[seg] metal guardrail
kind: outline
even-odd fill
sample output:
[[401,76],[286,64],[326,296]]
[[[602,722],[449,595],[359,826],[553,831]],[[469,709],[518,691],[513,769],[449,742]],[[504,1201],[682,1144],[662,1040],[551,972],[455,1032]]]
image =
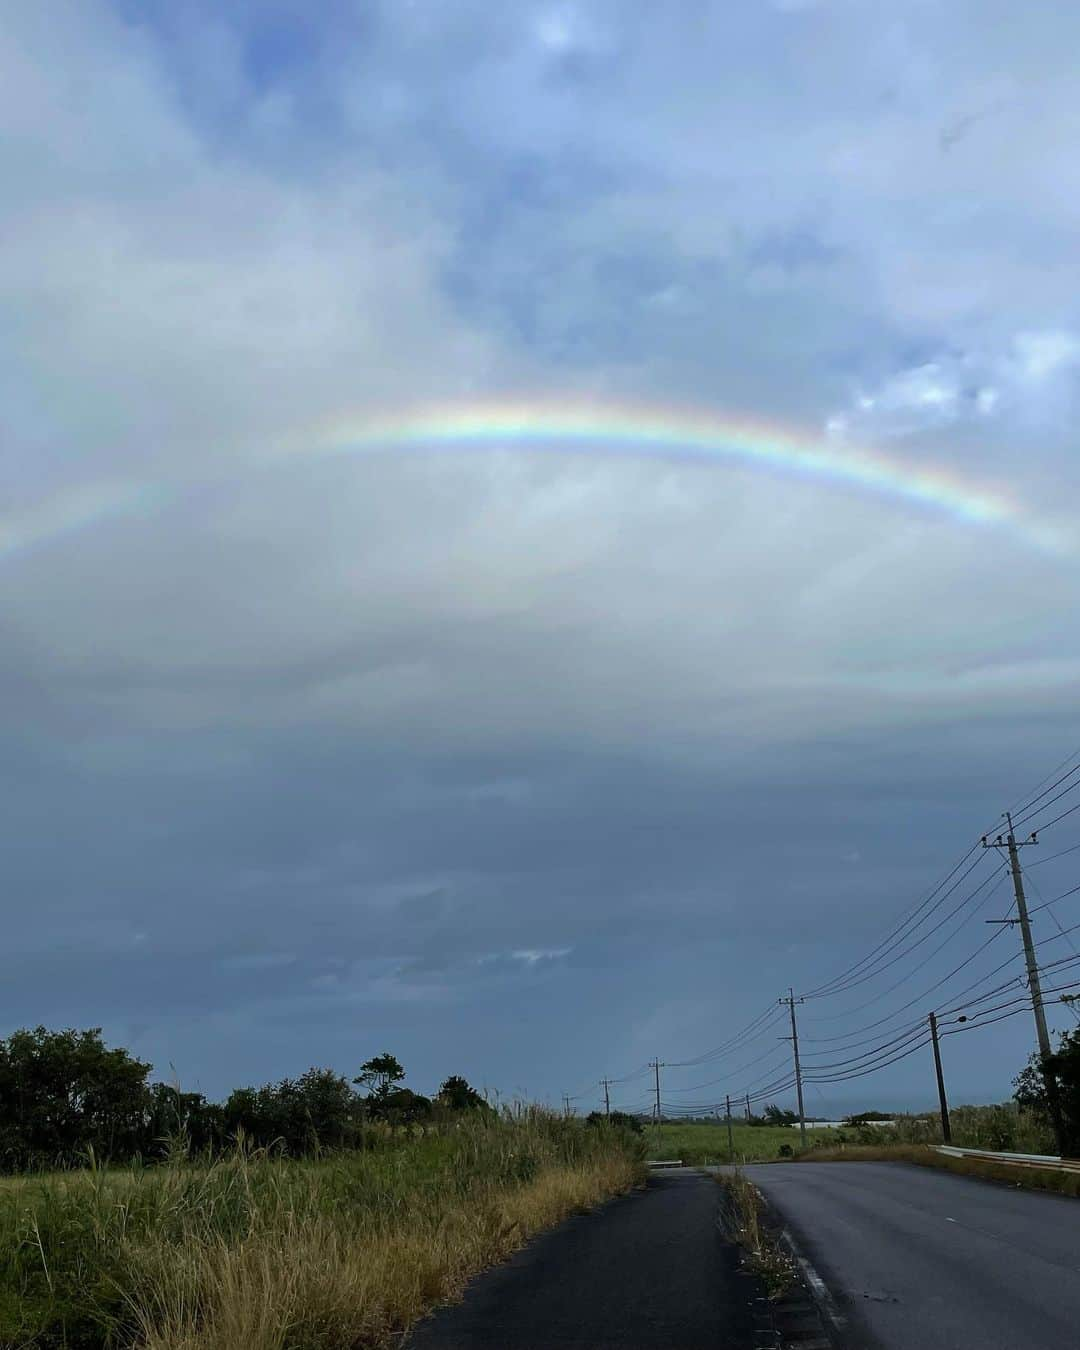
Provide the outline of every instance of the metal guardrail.
[[980,1158],[992,1161],[1004,1162],[1023,1167],[1040,1167],[1066,1171],[1080,1171],[1080,1159],[1067,1159],[1057,1155],[1043,1155],[1023,1154],[1012,1152],[964,1148],[948,1145],[935,1146],[937,1152],[950,1156]]

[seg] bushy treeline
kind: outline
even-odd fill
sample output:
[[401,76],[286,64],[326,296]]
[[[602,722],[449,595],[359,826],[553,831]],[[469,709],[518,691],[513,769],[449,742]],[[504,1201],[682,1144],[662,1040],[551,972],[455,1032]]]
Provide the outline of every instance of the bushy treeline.
[[237,1088],[220,1104],[170,1084],[149,1081],[152,1065],[103,1042],[100,1029],[53,1031],[40,1027],[18,1031],[0,1042],[0,1170],[11,1171],[80,1165],[91,1155],[100,1160],[121,1161],[162,1156],[179,1141],[195,1152],[218,1152],[238,1140],[299,1155],[330,1149],[365,1147],[376,1132],[451,1117],[465,1111],[491,1112],[485,1100],[459,1075],[449,1076],[431,1099],[403,1086],[404,1069],[394,1056],[385,1053],[368,1060],[352,1081],[328,1068],[311,1068],[299,1077],[257,1087]]

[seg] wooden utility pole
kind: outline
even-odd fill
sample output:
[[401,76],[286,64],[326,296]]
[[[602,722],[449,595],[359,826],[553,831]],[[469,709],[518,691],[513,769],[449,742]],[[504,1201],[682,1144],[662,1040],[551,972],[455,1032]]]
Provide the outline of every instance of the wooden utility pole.
[[655,1074],[655,1120],[658,1130],[661,1123],[661,1103],[660,1086],[659,1069],[665,1065],[657,1059],[649,1063],[649,1067],[653,1067]]
[[1018,842],[1015,837],[1010,812],[1005,812],[1008,829],[1007,837],[1003,842],[1001,834],[992,843],[984,836],[981,842],[984,848],[1006,849],[1008,854],[1019,924],[1021,930],[1029,989],[1035,1021],[1037,1042],[1042,1074],[1046,1090],[1048,1108],[1059,1154],[1063,1156],[1067,1153],[1066,1135],[1057,1079],[1051,1064],[1052,1049],[1046,1022],[1039,971],[1032,937],[1019,857],[1019,847],[1037,844],[1037,832],[1033,831],[1028,839]]
[[733,1129],[732,1124],[731,1105],[730,1094],[726,1098],[726,1115],[729,1155],[729,1162],[734,1162]]
[[943,1141],[946,1145],[951,1143],[951,1127],[941,1062],[937,1020],[935,1012],[930,1012],[929,1017],[929,1023],[931,1034],[940,1107]]
[[782,1004],[786,1003],[789,1008],[793,1051],[801,1145],[805,1147],[806,1141],[806,1132],[803,1093],[802,1080],[795,1012],[795,1003],[805,1001],[801,998],[796,1000],[793,993],[793,988],[789,988],[789,997],[777,1000]]
[[603,1088],[604,1092],[605,1112],[605,1117],[610,1118],[610,1099],[609,1094],[610,1080],[605,1078],[600,1080],[600,1084]]

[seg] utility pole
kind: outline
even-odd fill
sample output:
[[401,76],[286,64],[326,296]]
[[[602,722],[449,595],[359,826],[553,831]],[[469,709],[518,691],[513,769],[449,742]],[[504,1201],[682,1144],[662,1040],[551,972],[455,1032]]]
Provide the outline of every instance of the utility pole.
[[951,1143],[951,1127],[941,1062],[937,1020],[935,1012],[930,1012],[929,1019],[939,1098],[943,1141],[946,1145]]
[[733,1131],[732,1126],[731,1105],[730,1094],[726,1098],[726,1115],[729,1153],[729,1162],[734,1163]]
[[1007,839],[1003,842],[1001,834],[991,843],[984,835],[982,842],[983,848],[1007,849],[1012,877],[1019,924],[1021,929],[1029,987],[1036,1027],[1037,1041],[1049,1112],[1059,1154],[1065,1156],[1067,1152],[1066,1136],[1056,1076],[1050,1064],[1052,1050],[1046,1023],[1039,972],[1031,930],[1018,851],[1019,847],[1037,844],[1037,832],[1033,831],[1028,839],[1018,842],[1015,837],[1010,812],[1005,812],[1008,829]]
[[747,1091],[745,1098],[745,1106],[747,1123],[750,1123],[752,1118],[749,1093]]
[[563,1094],[564,1108],[564,1114],[567,1119],[570,1115],[570,1096],[567,1094]]
[[800,1144],[805,1147],[806,1141],[806,1132],[802,1080],[795,1012],[795,1003],[804,1001],[801,997],[796,1001],[793,992],[793,988],[789,988],[789,997],[777,1000],[781,1004],[786,1003],[789,1007],[794,1061],[800,1132]]
[[653,1067],[655,1074],[655,1120],[658,1130],[661,1123],[661,1107],[660,1084],[659,1069],[665,1065],[657,1059],[649,1063],[649,1067]]
[[605,1078],[600,1080],[600,1084],[603,1088],[604,1092],[605,1110],[605,1116],[610,1119],[610,1099],[609,1094],[610,1080]]

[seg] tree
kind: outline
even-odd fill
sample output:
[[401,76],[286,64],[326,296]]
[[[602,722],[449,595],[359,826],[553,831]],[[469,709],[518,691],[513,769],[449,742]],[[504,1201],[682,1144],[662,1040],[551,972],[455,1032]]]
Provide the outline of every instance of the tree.
[[591,1127],[608,1126],[612,1128],[628,1130],[636,1134],[642,1134],[644,1127],[639,1117],[616,1110],[608,1115],[599,1111],[590,1112],[586,1118],[586,1125]]
[[200,1093],[185,1093],[172,1084],[156,1083],[149,1086],[145,1123],[146,1140],[143,1150],[148,1154],[160,1154],[168,1147],[171,1140],[180,1139],[192,1153],[200,1153],[221,1147],[225,1134],[222,1107],[210,1102]]
[[780,1108],[773,1104],[769,1104],[764,1108],[762,1123],[767,1125],[784,1126],[794,1124],[798,1119],[797,1114],[793,1111]]
[[303,1131],[316,1146],[340,1148],[350,1142],[356,1127],[357,1099],[346,1079],[330,1069],[310,1068],[294,1084],[295,1101]]
[[286,1079],[258,1088],[236,1089],[221,1108],[225,1132],[235,1137],[241,1134],[259,1147],[282,1146],[295,1156],[326,1147],[340,1148],[355,1142],[358,1122],[358,1101],[347,1080],[330,1069],[310,1068],[298,1080]]
[[373,1115],[388,1122],[393,1126],[417,1124],[427,1120],[432,1115],[433,1105],[430,1099],[407,1088],[400,1088],[392,1090],[372,1104],[371,1110]]
[[0,1159],[6,1167],[56,1166],[79,1160],[90,1148],[100,1157],[128,1157],[139,1151],[145,1142],[148,1100],[147,1077],[152,1065],[135,1059],[124,1049],[109,1049],[103,1042],[100,1028],[52,1032],[40,1026],[33,1030],[22,1029],[0,1042]]
[[436,1102],[448,1110],[459,1112],[471,1110],[490,1110],[488,1104],[480,1094],[460,1075],[450,1075],[441,1085],[436,1096]]
[[[1057,1048],[1049,1058],[1047,1067],[1057,1078],[1061,1107],[1067,1142],[1066,1151],[1071,1155],[1080,1150],[1080,1026],[1071,1031],[1060,1033]],[[1014,1080],[1014,1098],[1019,1105],[1033,1110],[1048,1118],[1048,1106],[1045,1082],[1040,1056],[1032,1054],[1026,1066]]]
[[361,1074],[352,1081],[358,1086],[371,1088],[369,1099],[380,1101],[388,1096],[394,1088],[405,1076],[405,1070],[396,1057],[389,1053],[384,1053],[367,1060],[361,1067]]

